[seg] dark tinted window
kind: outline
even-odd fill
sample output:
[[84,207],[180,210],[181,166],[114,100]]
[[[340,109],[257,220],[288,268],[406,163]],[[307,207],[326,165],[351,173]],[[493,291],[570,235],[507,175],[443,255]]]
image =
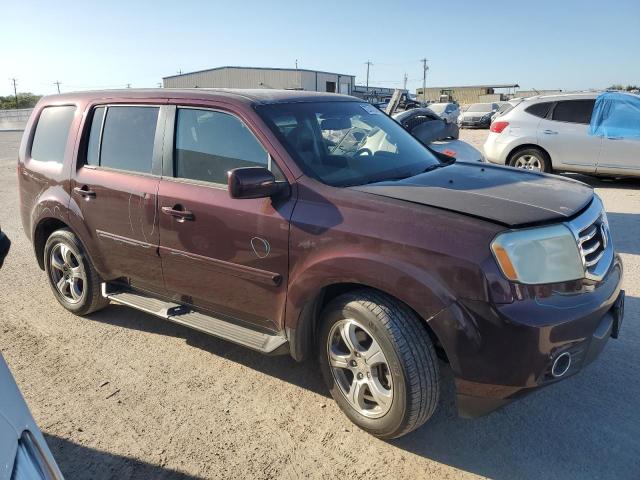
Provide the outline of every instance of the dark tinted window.
[[86,164],[91,165],[99,165],[99,159],[100,137],[105,110],[104,106],[94,110],[89,139],[87,150]]
[[546,117],[553,102],[543,102],[541,103],[537,103],[530,106],[525,109],[526,112],[536,116],[542,118]]
[[244,123],[234,116],[226,113],[195,109],[178,109],[175,148],[175,177],[226,184],[229,170],[242,167],[269,166],[269,157],[267,153]]
[[590,123],[592,113],[595,102],[595,99],[587,99],[583,100],[573,100],[561,101],[556,104],[552,116],[552,120],[575,123],[586,124]]
[[106,113],[103,132],[100,159],[100,166],[123,170],[147,173],[151,173],[154,142],[159,107],[138,107],[109,107]]
[[31,149],[31,157],[36,160],[42,161],[63,162],[70,127],[75,111],[75,106],[58,106],[54,107],[46,107],[42,110],[37,124]]

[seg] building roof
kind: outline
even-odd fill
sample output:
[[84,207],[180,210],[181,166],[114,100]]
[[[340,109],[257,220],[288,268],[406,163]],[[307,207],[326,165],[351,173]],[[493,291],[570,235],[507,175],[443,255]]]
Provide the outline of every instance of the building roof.
[[157,99],[178,98],[201,99],[210,99],[224,97],[247,103],[256,104],[291,103],[321,101],[359,101],[359,99],[351,96],[333,93],[293,90],[263,89],[200,88],[156,88],[154,89],[122,89],[73,92],[47,96],[64,101],[83,99],[99,100]]
[[[519,84],[486,84],[484,85],[477,85],[455,86],[433,86],[435,87],[428,86],[427,89],[460,89],[464,88],[468,89],[475,88],[520,88]],[[418,88],[417,90],[422,90],[422,88]]]
[[213,68],[189,72],[163,77],[163,79],[175,78],[188,75],[213,71],[227,69],[255,70],[288,71],[299,71],[315,73],[320,73],[333,75],[355,77],[354,75],[314,70],[305,69],[287,68],[256,67],[244,66],[222,66]]

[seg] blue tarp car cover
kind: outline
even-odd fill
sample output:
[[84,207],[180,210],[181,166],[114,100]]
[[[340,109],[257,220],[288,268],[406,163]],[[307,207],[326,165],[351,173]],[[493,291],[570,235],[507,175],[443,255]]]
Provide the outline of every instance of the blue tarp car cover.
[[589,130],[589,135],[640,140],[640,96],[636,95],[616,92],[606,92],[597,97],[591,119]]

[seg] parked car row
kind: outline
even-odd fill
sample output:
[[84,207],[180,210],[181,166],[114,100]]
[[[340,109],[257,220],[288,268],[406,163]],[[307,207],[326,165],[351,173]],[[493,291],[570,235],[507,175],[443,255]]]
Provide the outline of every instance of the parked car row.
[[[484,152],[488,162],[543,172],[577,172],[609,176],[640,176],[640,96],[616,92],[600,93],[594,92],[533,97],[521,100],[509,110],[495,119],[491,126],[489,135],[484,145]],[[601,113],[594,118],[594,108]],[[602,103],[601,109],[597,107],[597,101]]]

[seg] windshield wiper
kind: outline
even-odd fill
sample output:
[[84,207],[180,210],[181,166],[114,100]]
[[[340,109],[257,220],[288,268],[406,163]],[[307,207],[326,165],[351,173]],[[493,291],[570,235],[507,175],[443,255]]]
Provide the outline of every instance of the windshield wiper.
[[422,173],[430,172],[439,168],[442,168],[451,165],[456,162],[454,158],[452,158],[451,161],[445,162],[444,161],[440,163],[431,165],[424,169]]

